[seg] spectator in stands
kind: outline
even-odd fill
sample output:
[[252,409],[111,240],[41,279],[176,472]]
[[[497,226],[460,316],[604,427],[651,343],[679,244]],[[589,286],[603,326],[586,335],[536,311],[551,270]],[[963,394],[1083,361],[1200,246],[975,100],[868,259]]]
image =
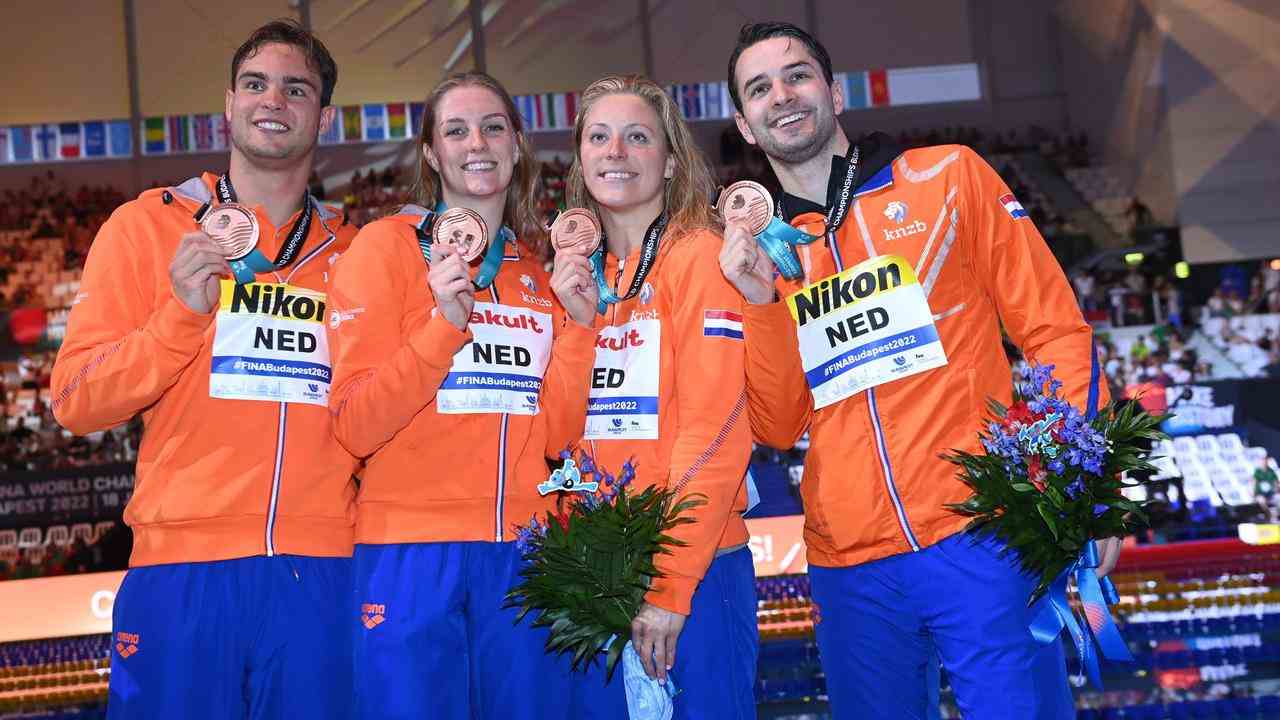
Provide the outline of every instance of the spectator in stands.
[[1277,473],[1273,468],[1274,460],[1268,455],[1260,459],[1254,473],[1255,489],[1255,495],[1259,502],[1264,508],[1268,506],[1277,488]]
[[1135,195],[1125,212],[1126,217],[1129,221],[1133,230],[1138,230],[1150,226],[1153,222],[1153,216],[1151,210]]
[[1280,348],[1273,348],[1269,355],[1269,364],[1264,367],[1262,372],[1265,377],[1274,378],[1280,378]]
[[1130,355],[1131,359],[1138,363],[1144,362],[1151,352],[1147,344],[1145,335],[1140,335],[1134,342],[1130,350]]
[[1213,291],[1211,296],[1206,303],[1210,318],[1226,318],[1230,317],[1229,310],[1223,290],[1219,287]]

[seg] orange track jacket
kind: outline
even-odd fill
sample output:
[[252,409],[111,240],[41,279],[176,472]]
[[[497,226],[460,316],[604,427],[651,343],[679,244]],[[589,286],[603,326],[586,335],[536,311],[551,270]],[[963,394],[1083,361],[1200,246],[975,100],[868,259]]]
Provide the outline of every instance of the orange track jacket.
[[[336,319],[329,327],[336,367],[331,405],[337,437],[354,455],[367,459],[357,503],[356,542],[373,544],[455,541],[513,541],[515,527],[554,507],[555,494],[541,497],[536,489],[549,475],[547,458],[555,458],[579,436],[584,419],[596,331],[572,321],[554,298],[542,263],[524,245],[512,244],[490,289],[477,292],[477,303],[495,303],[499,311],[473,314],[470,328],[461,332],[436,311],[416,230],[427,218],[423,209],[408,205],[400,214],[367,225],[336,267],[331,297]],[[447,414],[439,412],[437,395],[454,365],[454,356],[471,343],[476,322],[534,322],[529,311],[552,315],[550,327],[536,329],[554,337],[536,415],[496,413]]]
[[[1088,393],[1094,356],[1091,328],[1084,322],[1065,276],[1044,241],[997,173],[969,148],[948,145],[901,151],[889,148],[862,154],[866,168],[844,221],[834,234],[798,250],[807,280],[777,282],[781,297],[876,255],[898,255],[912,265],[927,298],[949,364],[874,387],[815,412],[799,354],[796,326],[784,302],[746,306],[747,375],[753,431],[760,443],[790,449],[807,429],[811,439],[801,486],[809,562],[821,566],[848,566],[926,547],[960,531],[969,520],[943,507],[967,498],[971,490],[956,478],[956,467],[938,456],[951,449],[981,452],[977,434],[984,425],[987,398],[1011,402],[1011,370],[1001,342],[1001,325],[1030,361],[1056,365],[1055,376],[1064,383],[1064,396],[1083,410]],[[805,211],[789,221],[815,235],[825,234],[825,216]],[[1105,383],[1094,373],[1100,406],[1109,400]]]
[[[640,320],[657,320],[661,329],[658,377],[658,439],[590,440],[586,442],[596,462],[615,475],[628,458],[636,466],[636,490],[656,484],[679,489],[681,495],[704,494],[707,503],[689,512],[696,522],[677,528],[671,535],[689,544],[654,560],[663,577],[656,578],[646,598],[653,605],[688,615],[693,593],[719,549],[745,544],[749,536],[742,515],[747,503],[744,480],[751,449],[750,425],[746,417],[744,346],[740,330],[742,298],[719,271],[718,255],[722,241],[718,234],[705,230],[683,233],[672,227],[666,233],[645,285],[636,297],[612,305],[605,315],[609,329],[622,328]],[[641,256],[639,248],[626,259],[620,274],[617,257],[607,256],[605,278],[616,278],[620,296],[630,287]],[[600,336],[601,353],[628,351],[625,346],[639,336],[626,331],[610,348],[607,329]],[[608,383],[608,373],[597,371],[596,383]]]
[[[210,394],[216,315],[192,313],[173,293],[167,269],[183,234],[198,229],[192,215],[211,198],[216,175],[206,174],[173,188],[150,190],[116,210],[95,237],[52,376],[53,411],[61,424],[78,434],[110,428],[141,412],[146,425],[137,461],[135,491],[124,513],[135,534],[131,566],[218,560],[277,553],[317,556],[350,556],[352,547],[355,460],[332,438],[328,408],[315,404],[211,398]],[[258,274],[258,283],[284,283],[323,294],[331,264],[346,248],[355,232],[335,209],[317,204],[311,227],[297,260],[279,272]],[[280,228],[273,227],[260,208],[255,208],[261,231],[260,248],[273,258],[297,216]],[[314,323],[322,340],[322,318]],[[314,301],[310,309],[324,316]]]

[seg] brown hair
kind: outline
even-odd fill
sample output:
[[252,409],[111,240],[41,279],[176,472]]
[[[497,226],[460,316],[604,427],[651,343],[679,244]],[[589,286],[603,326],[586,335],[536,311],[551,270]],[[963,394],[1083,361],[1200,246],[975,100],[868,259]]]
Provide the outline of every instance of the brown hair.
[[503,223],[514,231],[519,241],[523,242],[541,259],[550,257],[549,237],[537,213],[537,190],[539,178],[539,166],[524,130],[524,124],[511,96],[497,80],[484,72],[472,71],[449,76],[433,89],[426,99],[422,121],[418,137],[418,164],[413,196],[420,205],[432,209],[441,201],[441,177],[430,166],[420,149],[431,145],[433,127],[436,125],[438,104],[449,91],[462,86],[482,87],[491,91],[501,100],[511,127],[515,134],[519,157],[515,165],[504,208]]
[[719,229],[719,220],[710,205],[714,184],[710,169],[674,102],[662,87],[646,77],[638,75],[611,75],[599,79],[586,88],[581,95],[573,129],[574,159],[566,181],[566,199],[569,207],[584,207],[599,215],[599,207],[586,188],[581,162],[580,148],[587,114],[594,103],[604,96],[622,93],[635,95],[648,103],[661,121],[667,146],[674,161],[673,175],[666,184],[664,203],[670,226],[685,231],[707,228]]
[[338,74],[336,63],[322,42],[313,34],[292,19],[281,19],[270,22],[254,31],[250,36],[236,51],[231,62],[231,87],[235,89],[238,70],[245,60],[255,55],[264,46],[270,44],[283,44],[297,48],[306,58],[308,67],[320,76],[322,84],[320,91],[320,106],[325,107],[330,105]]

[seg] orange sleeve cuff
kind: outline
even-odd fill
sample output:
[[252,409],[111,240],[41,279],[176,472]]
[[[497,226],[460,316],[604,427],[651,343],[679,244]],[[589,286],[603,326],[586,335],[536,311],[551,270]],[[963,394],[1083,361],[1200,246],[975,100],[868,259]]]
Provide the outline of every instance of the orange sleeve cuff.
[[646,601],[657,607],[687,616],[691,614],[691,599],[700,581],[698,578],[689,577],[665,571],[663,576],[654,578],[650,588],[645,597]]

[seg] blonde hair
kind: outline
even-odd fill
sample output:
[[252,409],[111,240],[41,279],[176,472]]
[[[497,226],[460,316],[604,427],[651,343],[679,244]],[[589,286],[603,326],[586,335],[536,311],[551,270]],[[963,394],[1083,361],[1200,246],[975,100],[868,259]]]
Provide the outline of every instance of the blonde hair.
[[715,188],[710,169],[675,103],[661,86],[641,75],[611,75],[600,78],[585,89],[580,98],[573,129],[574,157],[566,182],[566,200],[569,207],[584,207],[599,215],[599,205],[587,190],[581,162],[581,145],[587,113],[598,99],[615,94],[630,94],[645,100],[661,121],[667,146],[674,165],[672,176],[667,182],[664,194],[664,205],[670,226],[684,232],[700,229],[719,230],[719,219],[710,206],[711,196]]
[[462,86],[482,87],[494,93],[501,101],[516,140],[518,157],[507,193],[502,222],[514,231],[518,239],[524,243],[542,260],[551,256],[549,238],[537,211],[537,198],[540,166],[524,131],[523,120],[510,95],[496,79],[486,73],[472,71],[451,75],[438,84],[426,98],[421,128],[418,138],[418,170],[413,195],[418,203],[428,208],[434,208],[442,199],[441,178],[437,171],[431,168],[420,149],[430,146],[439,104],[449,91]]

